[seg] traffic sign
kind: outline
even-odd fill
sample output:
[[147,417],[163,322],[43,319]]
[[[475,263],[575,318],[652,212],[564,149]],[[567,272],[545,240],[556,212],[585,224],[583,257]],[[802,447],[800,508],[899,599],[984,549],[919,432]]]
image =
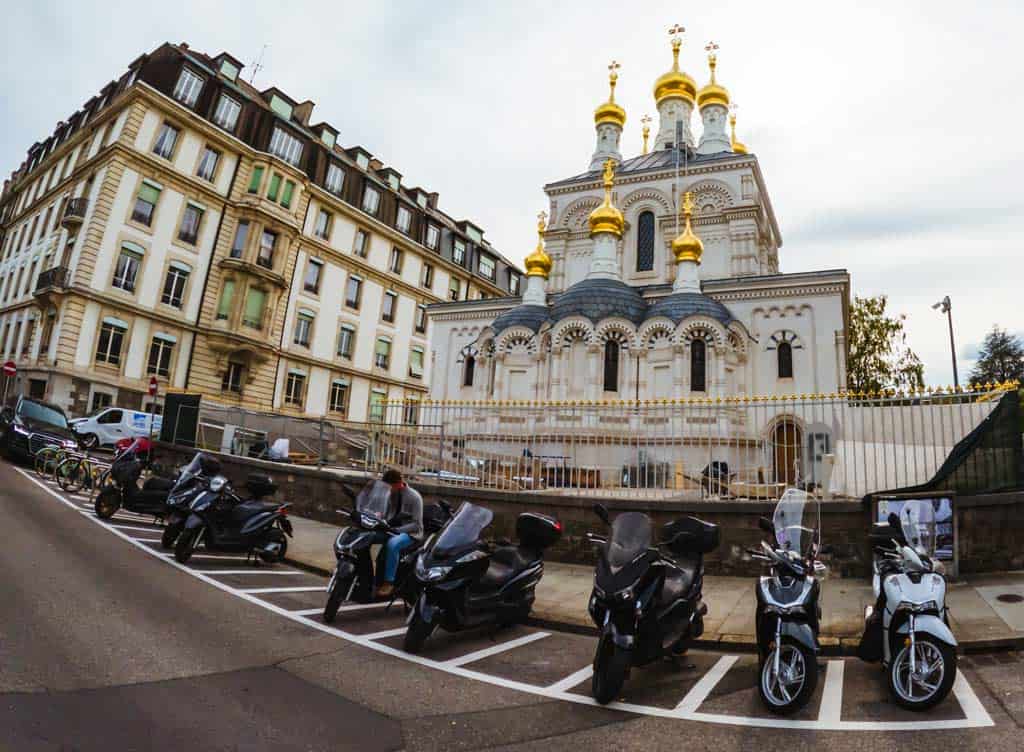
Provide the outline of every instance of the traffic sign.
[[10,377],[15,375],[17,371],[17,367],[14,361],[9,360],[3,364],[2,369],[3,374]]
[[[157,393],[158,383],[156,376],[151,376],[149,381],[148,394],[151,396],[156,396]],[[3,367],[6,369],[7,364]]]

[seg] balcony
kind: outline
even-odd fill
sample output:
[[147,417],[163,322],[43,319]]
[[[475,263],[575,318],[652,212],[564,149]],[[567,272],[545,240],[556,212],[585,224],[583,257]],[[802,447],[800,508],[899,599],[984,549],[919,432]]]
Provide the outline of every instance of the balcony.
[[39,274],[33,294],[42,303],[46,303],[65,292],[70,282],[70,273],[67,267],[60,266],[48,268]]
[[62,220],[62,225],[66,228],[70,229],[78,226],[83,222],[88,206],[88,199],[84,198],[71,198],[66,205]]

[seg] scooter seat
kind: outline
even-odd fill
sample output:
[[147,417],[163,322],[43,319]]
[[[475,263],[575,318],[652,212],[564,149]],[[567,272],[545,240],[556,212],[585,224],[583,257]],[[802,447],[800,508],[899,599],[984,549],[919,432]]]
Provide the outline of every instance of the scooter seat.
[[249,500],[241,503],[232,508],[231,514],[232,518],[239,522],[243,522],[259,513],[273,511],[277,510],[281,505],[278,503]]
[[169,492],[175,484],[174,480],[156,476],[152,476],[146,480],[143,486],[143,491],[154,491]]
[[477,591],[490,590],[496,590],[502,587],[517,575],[539,562],[539,556],[532,550],[517,546],[505,546],[495,550],[491,556],[488,568],[484,574],[475,584],[473,589]]

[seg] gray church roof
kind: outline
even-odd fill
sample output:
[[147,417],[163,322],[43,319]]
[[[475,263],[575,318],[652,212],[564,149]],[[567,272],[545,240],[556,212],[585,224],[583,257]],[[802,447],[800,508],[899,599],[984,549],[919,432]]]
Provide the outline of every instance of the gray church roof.
[[704,315],[717,320],[724,325],[728,325],[734,318],[728,308],[721,303],[699,293],[687,292],[680,292],[669,295],[654,302],[648,310],[646,319],[662,316],[670,319],[677,324],[687,317],[697,315]]
[[493,320],[492,327],[496,334],[514,326],[525,326],[536,333],[548,318],[549,310],[547,306],[537,305],[519,305],[502,313]]
[[[622,161],[615,171],[617,176],[652,170],[662,170],[676,167],[676,152],[672,149],[661,149],[647,154],[634,157]],[[703,165],[712,162],[734,159],[745,159],[750,156],[729,152],[703,155],[692,153],[685,160],[685,166]],[[555,186],[587,179],[596,180],[600,178],[602,170],[596,169],[548,184],[550,186]],[[683,155],[680,151],[680,170],[684,167]]]
[[583,316],[595,323],[607,317],[623,317],[637,324],[644,320],[647,306],[643,298],[637,290],[621,281],[609,279],[586,279],[573,285],[557,297],[551,307],[551,320],[558,321],[577,314]]

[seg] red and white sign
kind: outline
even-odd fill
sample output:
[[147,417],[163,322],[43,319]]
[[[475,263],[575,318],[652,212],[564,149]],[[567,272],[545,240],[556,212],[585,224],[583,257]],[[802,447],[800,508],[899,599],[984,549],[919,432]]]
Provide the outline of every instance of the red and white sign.
[[[148,394],[151,396],[156,396],[157,393],[158,383],[156,376],[151,376],[149,381]],[[4,367],[6,370],[6,363]]]
[[2,365],[2,370],[3,374],[10,377],[16,375],[17,369],[16,365],[14,361],[7,361]]

